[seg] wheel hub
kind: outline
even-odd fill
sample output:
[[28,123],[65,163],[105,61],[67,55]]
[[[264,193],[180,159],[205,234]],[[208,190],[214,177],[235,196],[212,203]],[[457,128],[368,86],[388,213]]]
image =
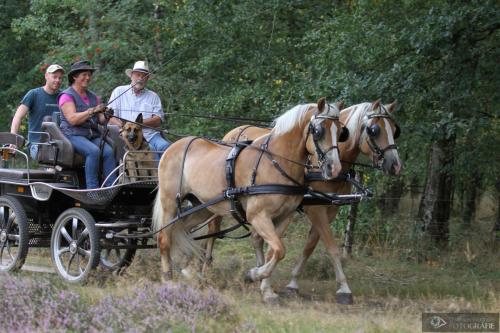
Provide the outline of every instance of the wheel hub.
[[75,254],[77,251],[77,247],[78,249],[76,242],[77,241],[72,241],[69,246],[69,249],[71,254]]
[[4,230],[0,232],[0,242],[2,242],[2,243],[6,241],[7,239],[7,232]]

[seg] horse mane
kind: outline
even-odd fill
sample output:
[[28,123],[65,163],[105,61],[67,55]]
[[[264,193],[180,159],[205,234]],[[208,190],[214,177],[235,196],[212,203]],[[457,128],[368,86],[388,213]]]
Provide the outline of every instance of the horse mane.
[[291,109],[287,111],[282,115],[275,119],[274,123],[273,121],[274,126],[272,130],[274,135],[278,136],[286,133],[291,130],[295,127],[297,123],[302,124],[305,116],[310,107],[317,107],[317,103],[312,103],[308,104],[303,104],[297,105]]
[[[348,149],[353,149],[354,147],[360,139],[361,133],[360,129],[363,125],[364,121],[363,122],[364,117],[373,112],[370,112],[371,110],[372,103],[365,102],[355,105],[343,110],[342,112],[349,112],[348,121],[345,125],[349,131],[350,135],[349,137],[350,143]],[[355,136],[352,135],[355,134]]]

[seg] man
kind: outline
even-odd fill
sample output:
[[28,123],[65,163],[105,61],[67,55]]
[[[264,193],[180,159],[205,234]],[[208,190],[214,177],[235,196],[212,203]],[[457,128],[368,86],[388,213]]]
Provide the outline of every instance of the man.
[[[39,145],[35,144],[40,142],[40,134],[35,132],[40,132],[43,119],[46,115],[52,115],[52,113],[59,110],[57,104],[57,97],[60,92],[59,88],[61,86],[64,74],[64,68],[57,64],[52,64],[46,69],[45,76],[45,85],[41,87],[30,90],[23,98],[13,118],[10,132],[14,134],[18,134],[22,119],[28,115],[28,132],[29,152],[32,159],[36,159]],[[16,148],[13,144],[11,148]]]
[[[134,121],[141,112],[143,115],[143,124],[149,127],[160,129],[161,123],[164,118],[161,101],[158,95],[145,87],[151,75],[147,61],[136,61],[132,69],[125,70],[126,75],[131,79],[131,84],[117,87],[112,92],[108,106],[114,110],[114,115],[127,120]],[[153,129],[144,127],[143,130],[144,136],[149,145],[151,150],[162,152],[166,150],[171,143],[162,136],[160,132]],[[123,127],[122,121],[114,117],[110,119],[109,124],[117,125]]]

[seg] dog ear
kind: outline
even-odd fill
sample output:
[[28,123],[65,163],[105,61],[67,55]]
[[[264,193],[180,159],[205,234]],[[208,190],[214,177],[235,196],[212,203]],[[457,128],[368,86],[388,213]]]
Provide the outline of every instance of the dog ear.
[[139,114],[136,119],[135,122],[138,123],[142,124],[143,122],[143,117],[142,113],[139,113]]

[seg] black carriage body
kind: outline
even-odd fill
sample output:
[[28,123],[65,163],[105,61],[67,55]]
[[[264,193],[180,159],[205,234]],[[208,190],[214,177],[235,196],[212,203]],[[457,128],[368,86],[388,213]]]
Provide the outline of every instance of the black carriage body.
[[[29,247],[42,247],[49,246],[51,233],[54,224],[59,215],[66,210],[73,207],[83,208],[93,216],[100,233],[105,233],[110,230],[116,232],[123,230],[125,225],[132,226],[136,231],[139,227],[143,230],[150,227],[152,208],[156,194],[156,181],[119,185],[110,193],[109,189],[100,189],[90,192],[72,192],[72,190],[77,190],[82,176],[82,171],[31,170],[25,169],[10,169],[0,168],[0,196],[11,196],[18,199],[25,211],[28,219],[29,239]],[[48,200],[38,200],[33,192],[33,182],[39,186],[49,186],[53,189]],[[79,200],[78,195],[89,196],[93,198],[86,200]],[[118,227],[111,227],[115,222]]]
[[[0,271],[12,271],[20,269],[24,263],[29,248],[50,247],[53,261],[57,272],[68,282],[83,282],[91,271],[100,263],[104,268],[115,270],[130,264],[137,248],[155,248],[151,232],[151,214],[156,194],[157,177],[134,179],[128,177],[124,162],[116,169],[120,175],[117,182],[113,186],[86,191],[82,156],[77,155],[68,141],[60,132],[54,122],[44,122],[42,128],[49,130],[45,134],[46,142],[40,143],[37,168],[30,167],[33,163],[25,153],[11,146],[22,147],[23,137],[9,133],[0,133],[0,207]],[[114,147],[117,156],[122,156],[119,145]],[[119,142],[116,128],[112,131],[115,137],[113,142]],[[69,259],[62,258],[68,253]],[[126,153],[122,158],[126,160]]]

